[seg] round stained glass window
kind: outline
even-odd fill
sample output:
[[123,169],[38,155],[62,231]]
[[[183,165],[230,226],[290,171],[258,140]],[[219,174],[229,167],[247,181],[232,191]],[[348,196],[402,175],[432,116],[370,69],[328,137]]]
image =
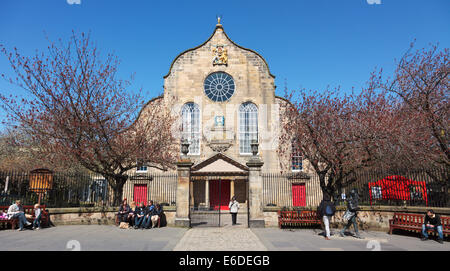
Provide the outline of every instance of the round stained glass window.
[[206,95],[212,100],[216,102],[221,102],[229,100],[233,95],[235,90],[235,86],[233,78],[229,74],[222,72],[211,73],[205,80],[204,85],[204,90]]

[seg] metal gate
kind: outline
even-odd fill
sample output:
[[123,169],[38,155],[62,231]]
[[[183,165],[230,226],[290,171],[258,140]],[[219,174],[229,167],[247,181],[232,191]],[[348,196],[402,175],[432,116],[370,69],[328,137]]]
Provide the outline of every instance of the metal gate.
[[248,227],[248,215],[249,211],[248,196],[248,178],[236,178],[228,176],[191,176],[190,191],[190,221],[191,227],[220,227],[232,225],[232,220],[229,208],[229,203],[232,196],[236,196],[240,206],[237,218],[237,226]]

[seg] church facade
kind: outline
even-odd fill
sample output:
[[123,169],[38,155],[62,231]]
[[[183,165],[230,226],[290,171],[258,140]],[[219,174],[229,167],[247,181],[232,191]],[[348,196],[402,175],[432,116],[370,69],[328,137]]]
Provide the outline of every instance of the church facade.
[[[251,185],[248,181],[251,171],[247,163],[256,157],[252,154],[252,143],[258,143],[257,159],[261,162],[258,174],[286,171],[304,174],[306,170],[302,156],[293,149],[289,154],[280,155],[278,150],[279,138],[283,121],[281,112],[288,101],[275,95],[275,77],[270,71],[268,63],[259,53],[236,44],[229,38],[219,20],[211,36],[202,44],[179,54],[172,62],[168,72],[164,77],[164,94],[150,101],[142,110],[140,115],[144,116],[147,108],[158,102],[178,116],[182,127],[178,145],[183,139],[190,143],[187,157],[191,161],[188,205],[196,209],[201,207],[207,209],[226,208],[231,197],[235,195],[244,208],[249,206],[252,196]],[[135,172],[144,173],[153,170],[144,163]],[[283,197],[293,198],[291,187],[284,192]],[[257,193],[265,193],[261,184]],[[149,194],[146,198],[159,197],[143,191]],[[177,205],[181,204],[177,194]],[[259,205],[264,204],[258,199]],[[179,183],[176,189],[181,189]]]

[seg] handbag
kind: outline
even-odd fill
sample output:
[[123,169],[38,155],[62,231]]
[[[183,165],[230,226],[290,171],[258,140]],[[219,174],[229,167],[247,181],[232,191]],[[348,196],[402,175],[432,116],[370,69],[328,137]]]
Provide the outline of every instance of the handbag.
[[121,222],[119,226],[120,229],[128,229],[129,227],[129,223],[125,222]]
[[346,222],[348,222],[355,214],[355,212],[352,212],[348,210],[347,209],[343,216],[343,220]]

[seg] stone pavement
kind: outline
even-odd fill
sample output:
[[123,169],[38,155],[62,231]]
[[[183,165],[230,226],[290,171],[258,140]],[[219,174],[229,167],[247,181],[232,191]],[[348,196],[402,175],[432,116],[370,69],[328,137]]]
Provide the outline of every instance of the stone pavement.
[[186,229],[166,227],[162,228],[145,230],[123,229],[110,225],[71,225],[69,226],[60,226],[42,229],[38,231],[26,230],[21,232],[9,230],[0,230],[0,250],[29,250],[54,251],[77,250],[78,244],[81,251],[97,251],[101,250],[112,251],[125,251],[130,250],[134,251],[151,250],[162,251],[173,250],[174,247],[186,231]]
[[186,233],[174,249],[180,251],[203,251],[207,250],[214,251],[266,251],[267,249],[261,242],[257,236],[250,229],[245,226],[233,226],[229,225],[224,227],[208,228],[194,228],[187,231]]
[[296,229],[292,230],[272,228],[265,228],[263,229],[252,229],[252,230],[268,250],[279,251],[287,250],[288,251],[373,251],[411,251],[416,250],[420,251],[435,250],[450,251],[450,242],[445,242],[441,244],[434,240],[421,241],[419,235],[413,237],[397,234],[390,235],[384,232],[368,231],[361,231],[360,234],[365,239],[358,239],[350,235],[344,237],[340,237],[338,230],[332,230],[331,240],[325,240],[320,229]]
[[363,251],[378,250],[387,251],[418,250],[422,251],[433,250],[450,251],[450,242],[446,241],[442,245],[433,240],[421,241],[418,236],[407,236],[399,234],[390,235],[383,232],[360,232],[364,239],[357,239],[351,236],[341,237],[336,234],[331,236],[331,240],[327,241],[320,234],[321,230],[308,229],[282,230],[275,228],[250,229],[242,225],[235,226],[194,228],[190,229],[167,227],[148,230],[123,230],[111,225],[74,225],[72,226],[60,226],[34,231],[28,230],[20,232],[9,230],[0,230],[0,250],[58,251],[79,249],[85,251],[105,250],[110,251],[116,250],[125,251],[168,251],[172,250],[185,251],[264,251],[268,250],[281,251],[285,250],[296,251]]

